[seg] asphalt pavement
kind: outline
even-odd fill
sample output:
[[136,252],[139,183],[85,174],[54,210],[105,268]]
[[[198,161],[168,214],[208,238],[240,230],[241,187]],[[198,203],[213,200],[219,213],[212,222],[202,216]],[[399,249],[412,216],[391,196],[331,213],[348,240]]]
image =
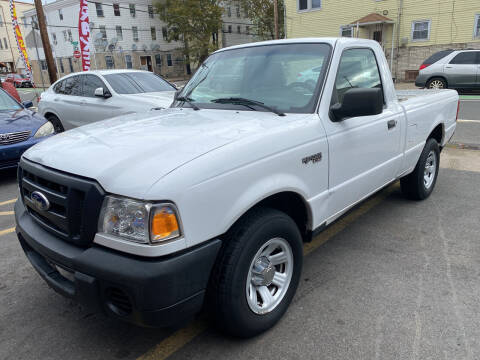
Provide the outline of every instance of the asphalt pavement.
[[75,303],[57,294],[47,286],[26,259],[13,231],[13,199],[18,195],[14,171],[0,172],[0,359],[166,359],[244,359],[476,359],[480,358],[480,314],[478,310],[480,294],[480,244],[477,237],[480,232],[480,193],[477,186],[480,181],[480,151],[445,149],[442,155],[442,167],[435,191],[427,201],[419,202],[404,200],[397,183],[371,198],[330,227],[305,248],[306,257],[301,284],[290,308],[281,322],[267,333],[250,340],[231,339],[216,331],[202,317],[176,331],[172,329],[143,329],[97,314],[91,314]]

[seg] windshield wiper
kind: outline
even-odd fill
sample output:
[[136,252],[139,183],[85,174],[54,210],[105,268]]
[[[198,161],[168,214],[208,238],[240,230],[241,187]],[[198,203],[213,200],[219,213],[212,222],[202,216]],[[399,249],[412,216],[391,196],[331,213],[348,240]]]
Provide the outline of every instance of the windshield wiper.
[[212,100],[211,101],[211,102],[223,104],[234,104],[243,105],[255,110],[251,105],[255,105],[263,108],[280,116],[285,116],[285,114],[270,106],[266,105],[262,102],[245,98],[237,97],[230,97],[228,98],[220,98]]
[[200,110],[200,108],[196,105],[193,103],[193,99],[190,98],[185,96],[181,96],[174,99],[177,101],[185,102],[189,104],[194,110]]

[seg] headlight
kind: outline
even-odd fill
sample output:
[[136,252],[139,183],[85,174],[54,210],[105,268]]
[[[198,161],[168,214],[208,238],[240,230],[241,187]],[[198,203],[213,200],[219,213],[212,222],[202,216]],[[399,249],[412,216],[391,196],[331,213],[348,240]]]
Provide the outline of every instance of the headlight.
[[48,121],[38,129],[34,136],[34,138],[38,138],[53,134],[54,134],[54,128],[51,122],[49,121]]
[[131,199],[112,196],[106,196],[103,203],[98,226],[98,231],[102,233],[114,235],[127,240],[142,243],[150,243],[155,244],[180,237],[181,233],[176,208],[171,204],[154,204]]

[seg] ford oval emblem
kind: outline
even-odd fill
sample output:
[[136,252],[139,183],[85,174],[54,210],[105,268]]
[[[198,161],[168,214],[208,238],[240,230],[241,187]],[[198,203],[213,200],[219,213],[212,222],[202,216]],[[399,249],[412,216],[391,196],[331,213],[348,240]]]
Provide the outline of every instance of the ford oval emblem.
[[46,196],[40,192],[39,191],[35,191],[31,193],[31,200],[33,204],[38,210],[43,211],[47,211],[50,207],[50,203]]

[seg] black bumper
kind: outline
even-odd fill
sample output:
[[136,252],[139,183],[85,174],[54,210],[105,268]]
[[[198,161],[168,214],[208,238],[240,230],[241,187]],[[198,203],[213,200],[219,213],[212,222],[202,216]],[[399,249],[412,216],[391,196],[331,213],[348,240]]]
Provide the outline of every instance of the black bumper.
[[[216,239],[184,252],[161,258],[146,258],[130,256],[99,246],[92,246],[87,248],[77,247],[54,236],[40,227],[28,213],[21,201],[17,201],[15,208],[18,238],[26,255],[33,266],[50,287],[63,295],[74,299],[93,310],[100,310],[109,315],[143,326],[169,326],[186,319],[199,312],[203,304],[205,292],[212,268],[221,245],[221,241]],[[57,271],[59,266],[64,271]]]

